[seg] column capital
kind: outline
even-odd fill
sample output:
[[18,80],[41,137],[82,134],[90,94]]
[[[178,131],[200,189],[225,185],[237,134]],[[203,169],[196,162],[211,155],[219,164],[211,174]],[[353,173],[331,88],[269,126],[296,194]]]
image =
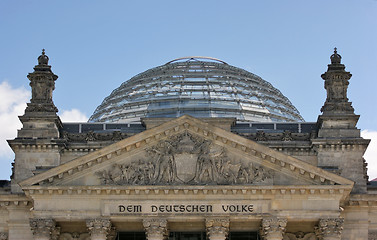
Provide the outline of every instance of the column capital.
[[219,239],[225,240],[229,233],[229,228],[230,220],[225,218],[213,218],[209,219],[206,219],[206,228],[207,234],[210,240],[216,239],[217,240],[221,240]]
[[96,218],[94,219],[90,219],[86,220],[86,225],[89,231],[89,233],[91,237],[91,239],[102,239],[106,240],[109,233],[111,229],[111,222],[109,219],[105,218]]
[[283,239],[283,235],[285,232],[287,223],[287,219],[285,218],[271,217],[267,217],[262,219],[261,234],[263,238],[263,239],[270,240],[281,240]]
[[50,239],[54,240],[59,238],[58,237],[60,232],[60,228],[56,226],[56,224],[55,220],[51,219],[46,219],[34,218],[29,220],[30,225],[33,235],[34,239]]
[[168,233],[167,228],[167,220],[165,219],[144,219],[143,221],[143,225],[146,231],[146,235],[148,240],[161,240],[166,238]]
[[341,239],[341,235],[343,228],[344,218],[327,218],[325,219],[320,219],[318,225],[318,227],[316,227],[316,231],[317,235],[320,240],[330,240]]

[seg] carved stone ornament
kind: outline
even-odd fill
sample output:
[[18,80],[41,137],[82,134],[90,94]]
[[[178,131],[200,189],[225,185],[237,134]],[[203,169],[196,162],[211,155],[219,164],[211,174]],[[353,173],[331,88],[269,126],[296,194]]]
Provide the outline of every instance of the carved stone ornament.
[[0,232],[0,240],[7,240],[8,238],[8,233],[6,232]]
[[98,235],[106,237],[103,239],[106,239],[108,235],[111,230],[111,223],[109,219],[91,219],[86,221],[86,224],[89,231],[89,233],[92,237],[94,236],[98,236]]
[[229,228],[230,220],[228,219],[206,219],[206,229],[209,239],[226,239],[229,233]]
[[62,233],[59,238],[59,240],[90,240],[90,235],[87,233],[81,233],[76,232],[72,233]]
[[325,239],[328,237],[337,238],[337,239],[341,239],[341,235],[343,228],[344,219],[342,218],[330,218],[326,219],[320,219],[318,225],[316,229],[316,233],[318,237],[320,240]]
[[261,166],[251,163],[244,164],[228,157],[226,150],[219,146],[212,144],[212,142],[185,132],[185,133],[175,136],[167,140],[160,141],[154,146],[146,150],[146,157],[130,163],[124,164],[114,164],[110,169],[96,172],[103,184],[134,185],[155,185],[196,184],[200,185],[209,184],[217,184],[221,185],[232,184],[249,184],[260,183],[273,176],[270,172]]
[[326,113],[333,113],[352,114],[354,113],[354,109],[351,104],[348,100],[347,95],[347,91],[349,83],[349,79],[353,75],[345,71],[345,66],[341,62],[341,56],[337,53],[337,49],[335,47],[334,53],[331,57],[331,64],[328,65],[328,71],[321,75],[322,78],[325,82],[325,88],[327,92],[327,96],[326,101],[323,107],[321,108],[321,112]]
[[283,240],[319,240],[314,232],[311,233],[297,232],[295,233],[285,233],[283,237]]
[[286,130],[286,131],[283,132],[283,135],[281,140],[284,141],[291,141],[293,140],[291,131]]
[[145,229],[146,233],[147,239],[166,239],[167,235],[168,235],[167,224],[167,220],[165,219],[144,219],[143,221],[143,225]]
[[265,239],[283,239],[283,235],[285,232],[287,223],[287,219],[283,218],[271,217],[266,218],[262,219],[262,224],[260,233],[264,240]]
[[51,239],[58,239],[59,234],[60,232],[60,228],[55,226],[57,225],[53,219],[30,219],[30,224],[34,239],[44,238]]
[[126,138],[130,136],[130,134],[121,132],[119,131],[114,131],[110,133],[106,132],[107,133],[98,133],[91,131],[83,133],[69,133],[64,131],[62,134],[62,138],[63,138],[71,142],[77,142],[98,141],[119,141]]
[[368,235],[368,240],[377,240],[377,232],[369,232]]
[[256,133],[256,137],[255,140],[258,141],[266,141],[267,139],[266,135],[264,131],[259,131]]
[[32,89],[32,97],[30,101],[27,105],[25,112],[51,112],[55,113],[58,111],[53,102],[52,97],[53,91],[55,88],[55,81],[57,80],[58,76],[52,73],[51,68],[48,64],[48,56],[45,55],[45,51],[43,50],[41,55],[38,59],[38,64],[34,68],[34,73],[29,73],[27,77],[28,77],[30,81],[30,85]]

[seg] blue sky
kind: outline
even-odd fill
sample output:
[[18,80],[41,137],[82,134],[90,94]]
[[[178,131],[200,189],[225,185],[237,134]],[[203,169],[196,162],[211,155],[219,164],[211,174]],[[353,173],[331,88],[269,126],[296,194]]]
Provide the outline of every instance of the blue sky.
[[[361,115],[358,127],[373,134],[377,131],[377,93],[377,0],[364,0],[272,1],[213,1],[60,1],[18,1],[2,0],[0,5],[0,82],[3,92],[0,103],[0,123],[6,126],[7,134],[0,133],[0,141],[15,137],[17,120],[7,120],[12,116],[22,114],[23,106],[16,104],[24,99],[28,100],[29,82],[26,76],[36,64],[42,48],[46,49],[53,72],[59,76],[54,93],[54,101],[61,114],[74,115],[73,120],[88,118],[107,95],[123,82],[141,72],[179,57],[196,55],[215,57],[254,73],[271,83],[290,99],[300,112],[306,121],[316,121],[325,100],[325,92],[320,75],[326,71],[333,48],[337,47],[347,70],[353,74],[349,87],[349,98],[353,103],[356,113]],[[10,163],[14,157],[4,148],[0,151],[0,179],[8,179],[10,174]],[[366,159],[371,167],[377,161],[376,154]],[[377,164],[376,173],[371,175],[377,178]]]

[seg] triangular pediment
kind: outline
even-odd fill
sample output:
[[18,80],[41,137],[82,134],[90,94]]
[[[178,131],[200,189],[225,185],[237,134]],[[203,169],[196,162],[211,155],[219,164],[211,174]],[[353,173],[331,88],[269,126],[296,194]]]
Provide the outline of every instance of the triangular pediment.
[[347,185],[352,188],[353,182],[292,157],[242,137],[189,116],[184,116],[165,123],[76,159],[25,180],[19,184],[24,188],[35,185],[62,186],[145,185]]

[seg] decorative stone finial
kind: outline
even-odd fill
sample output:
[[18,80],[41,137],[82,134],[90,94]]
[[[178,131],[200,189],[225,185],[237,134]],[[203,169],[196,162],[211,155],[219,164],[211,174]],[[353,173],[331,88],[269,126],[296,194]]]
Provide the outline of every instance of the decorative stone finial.
[[354,115],[354,110],[347,98],[347,91],[349,83],[349,79],[353,75],[346,71],[344,64],[341,64],[341,56],[337,52],[337,48],[334,48],[334,54],[331,55],[331,64],[328,65],[328,71],[321,75],[322,78],[325,82],[325,88],[327,91],[327,98],[325,103],[321,110],[325,115],[340,115],[349,114]]
[[331,62],[331,64],[340,64],[341,62],[341,56],[337,53],[337,49],[335,46],[334,50],[334,54],[332,54],[330,58]]
[[42,49],[42,56],[41,54],[38,58],[38,65],[48,65],[49,58],[46,54],[45,56],[45,49]]

